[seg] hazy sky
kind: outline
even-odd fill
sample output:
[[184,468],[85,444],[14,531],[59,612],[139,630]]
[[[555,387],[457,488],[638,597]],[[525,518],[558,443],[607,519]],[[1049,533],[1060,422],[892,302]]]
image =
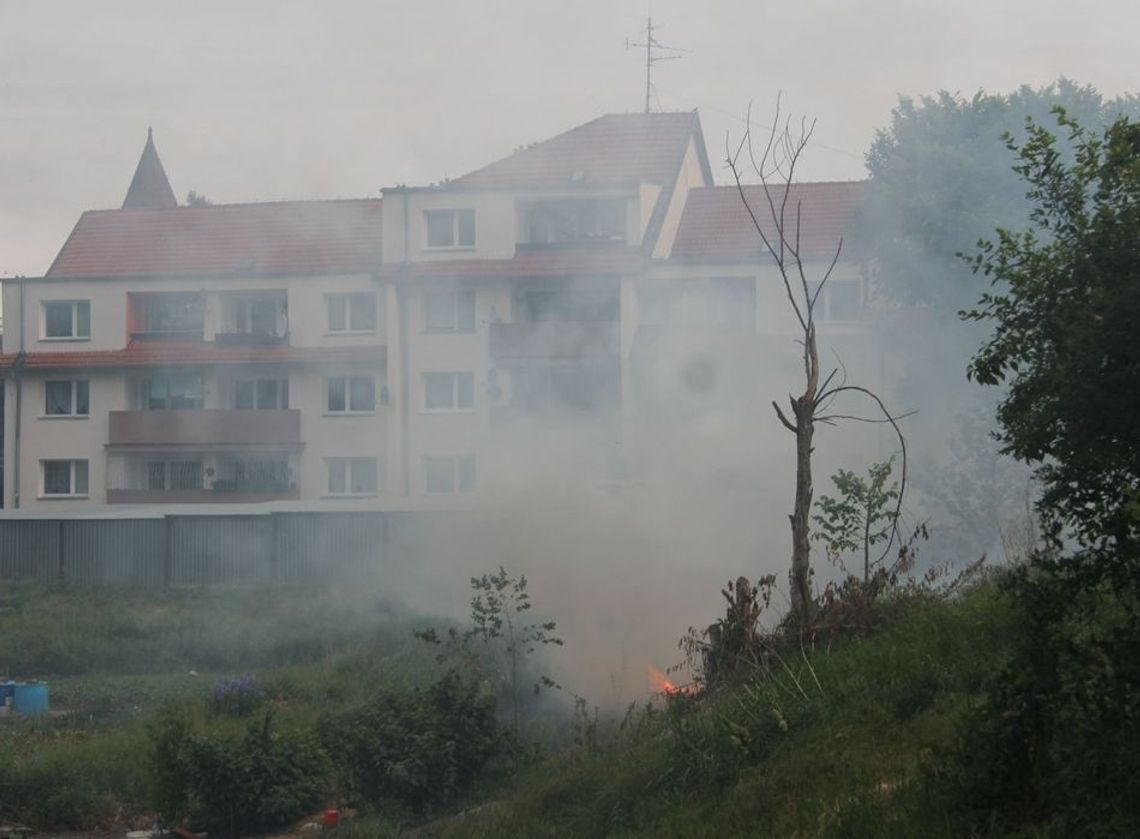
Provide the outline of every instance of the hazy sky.
[[[625,49],[626,39],[642,41],[648,4],[642,0],[546,0],[222,2],[0,0],[0,276],[43,274],[83,209],[119,206],[150,126],[179,200],[192,188],[216,202],[370,196],[395,183],[423,184],[459,174],[606,112],[641,110],[644,102],[644,52]],[[809,178],[863,177],[863,155],[900,93],[1006,91],[1023,82],[1039,86],[1064,75],[1113,95],[1140,88],[1140,5],[1133,0],[1074,3],[1069,0],[783,0],[654,0],[652,7],[660,41],[692,49],[680,60],[657,64],[655,108],[699,109],[718,180],[726,131],[738,136],[749,99],[766,119],[778,90],[791,110],[817,117],[820,126],[802,173]]]

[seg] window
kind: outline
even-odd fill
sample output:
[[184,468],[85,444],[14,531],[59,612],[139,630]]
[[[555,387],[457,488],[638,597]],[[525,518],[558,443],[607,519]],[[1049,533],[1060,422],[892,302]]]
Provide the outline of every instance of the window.
[[46,339],[90,339],[90,301],[54,301],[44,303],[44,329],[43,334]]
[[475,291],[440,291],[425,293],[425,306],[426,332],[472,332],[475,328]]
[[424,408],[429,411],[470,410],[474,408],[474,375],[469,372],[450,372],[446,373],[424,373],[425,397]]
[[427,493],[448,493],[473,491],[475,483],[475,458],[471,456],[430,456],[424,458],[425,478],[425,488]]
[[375,379],[371,376],[343,376],[327,378],[327,409],[329,413],[361,413],[374,411],[376,406],[375,393]]
[[376,295],[371,293],[355,293],[351,294],[333,294],[326,297],[328,312],[328,331],[332,333],[373,332],[376,328]]
[[832,322],[853,321],[858,320],[862,310],[861,283],[856,278],[846,280],[830,280],[825,287],[826,304],[825,319]]
[[201,296],[196,294],[170,293],[172,294],[151,294],[143,295],[143,331],[149,333],[190,333],[200,337],[204,326],[204,308]]
[[233,391],[233,407],[240,410],[254,409],[267,410],[284,410],[288,408],[288,379],[259,379],[257,380],[239,380],[234,382]]
[[213,481],[211,488],[217,492],[278,493],[287,492],[291,486],[291,476],[288,455],[227,456],[220,461],[218,471],[219,477]]
[[177,490],[201,490],[203,486],[203,466],[201,460],[183,460],[148,460],[145,465],[146,477],[146,489],[158,491]]
[[283,337],[287,330],[287,300],[282,297],[260,297],[256,298],[237,299],[232,305],[232,328],[235,333],[247,335]]
[[328,458],[327,462],[328,472],[328,491],[330,495],[372,495],[378,491],[378,475],[376,458]]
[[473,209],[458,209],[454,210],[425,210],[425,219],[427,231],[427,248],[473,247],[475,243],[475,218]]
[[520,288],[512,293],[512,309],[515,321],[528,322],[592,322],[596,321],[613,322],[619,320],[620,308],[620,298],[617,289],[570,289],[560,290],[547,287]]
[[86,496],[88,492],[88,460],[42,460],[43,495],[47,496]]
[[89,382],[85,380],[69,381],[45,381],[45,416],[88,416],[90,411],[89,400]]
[[528,244],[546,244],[597,241],[624,241],[626,234],[625,203],[624,199],[603,199],[599,200],[570,200],[538,202],[523,206],[523,232]]
[[200,410],[204,405],[202,376],[195,374],[178,374],[152,377],[141,381],[139,392],[139,402],[141,410]]

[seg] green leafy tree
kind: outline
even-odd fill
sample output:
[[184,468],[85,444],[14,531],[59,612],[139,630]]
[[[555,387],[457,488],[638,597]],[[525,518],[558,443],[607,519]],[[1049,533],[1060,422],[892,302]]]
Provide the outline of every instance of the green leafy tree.
[[[565,642],[555,634],[556,621],[539,622],[527,619],[532,608],[525,575],[512,576],[501,565],[497,572],[470,578],[474,593],[471,603],[471,627],[462,633],[453,628],[448,634],[451,649],[459,650],[468,663],[477,667],[480,660],[479,651],[491,654],[502,690],[510,704],[514,735],[519,736],[524,679],[528,676],[528,661],[541,646],[562,646]],[[443,643],[434,628],[414,633],[422,640],[435,644]],[[557,686],[549,677],[539,677],[532,690],[537,694],[542,686]]]
[[1058,124],[1068,135],[1069,155],[1049,130],[1030,122],[1028,140],[1020,146],[1009,136],[1009,147],[1020,156],[1015,170],[1029,183],[1033,207],[1030,230],[1019,233],[999,229],[997,242],[984,242],[973,263],[975,271],[992,279],[994,286],[965,317],[993,324],[993,333],[969,366],[970,377],[985,385],[1008,385],[1007,393],[998,406],[999,438],[1005,452],[1035,465],[1044,493],[1041,504],[1086,545],[1125,545],[1136,541],[1135,522],[1127,507],[1140,488],[1140,346],[1136,330],[1140,320],[1140,125],[1121,119],[1101,134],[1086,130],[1062,112]]
[[842,555],[849,553],[861,552],[863,563],[863,582],[870,582],[872,569],[883,561],[885,554],[872,561],[873,549],[876,545],[889,540],[894,532],[899,516],[899,488],[897,483],[888,484],[892,471],[893,459],[870,465],[866,479],[842,468],[831,478],[839,494],[835,497],[823,495],[816,502],[817,513],[813,518],[819,528],[812,538],[824,543],[829,559],[842,567]]
[[889,351],[890,400],[920,411],[907,427],[917,461],[909,472],[918,501],[935,525],[931,552],[951,561],[994,551],[1011,519],[1020,519],[1028,476],[1025,468],[999,452],[991,436],[994,398],[967,383],[965,373],[972,351],[986,338],[983,325],[961,323],[955,313],[976,303],[986,285],[959,256],[996,228],[1021,229],[1028,224],[1032,204],[1026,195],[1026,185],[1012,168],[1015,160],[1003,137],[1008,133],[1021,141],[1027,138],[1025,119],[1048,120],[1054,107],[1062,106],[1082,124],[1099,130],[1120,115],[1140,116],[1140,100],[1131,95],[1108,100],[1095,89],[1063,78],[1043,88],[1024,86],[1007,93],[981,92],[968,96],[947,92],[900,100],[888,124],[877,133],[867,156],[869,174],[849,250],[865,267],[871,304],[878,316],[877,331]]
[[1007,140],[1034,202],[1028,231],[999,230],[996,242],[983,242],[972,265],[995,285],[966,316],[994,329],[969,366],[973,380],[1006,389],[997,411],[1003,450],[1034,465],[1043,493],[1038,503],[1050,545],[1010,575],[1008,584],[1023,630],[1011,660],[991,686],[988,702],[970,717],[958,758],[945,775],[957,787],[954,799],[971,823],[970,832],[999,825],[1018,835],[1129,836],[1140,834],[1140,804],[1134,790],[1140,771],[1140,483],[1140,346],[1135,335],[1140,319],[1140,125],[1122,119],[1103,130],[1085,128],[1061,112],[1062,141],[1037,123],[1028,123],[1026,141]]

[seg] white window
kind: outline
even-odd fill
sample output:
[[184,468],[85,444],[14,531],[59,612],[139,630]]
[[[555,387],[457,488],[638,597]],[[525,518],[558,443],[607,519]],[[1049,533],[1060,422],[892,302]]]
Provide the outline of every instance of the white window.
[[472,410],[474,406],[474,377],[472,372],[445,372],[441,373],[424,373],[424,408],[428,411],[441,411]]
[[266,410],[284,410],[288,408],[288,379],[258,379],[254,380],[238,380],[233,383],[233,408],[241,410],[253,409]]
[[326,462],[328,470],[328,494],[333,495],[349,496],[358,495],[374,495],[378,490],[378,479],[377,458],[328,458]]
[[333,333],[375,332],[376,327],[376,295],[371,293],[354,293],[350,294],[331,294],[326,296],[328,320],[328,332]]
[[43,303],[43,338],[48,339],[89,339],[91,334],[90,311],[90,301],[52,301]]
[[283,337],[287,330],[287,300],[283,297],[239,298],[232,303],[232,329],[236,334],[276,337]]
[[472,332],[475,328],[475,291],[445,291],[429,292],[425,294],[425,316],[427,332]]
[[450,209],[446,210],[429,210],[424,212],[427,232],[427,248],[473,247],[475,243],[475,218],[473,209]]
[[45,415],[53,417],[62,416],[88,416],[90,412],[89,399],[89,382],[85,380],[45,381]]
[[862,291],[861,282],[857,279],[846,279],[840,280],[832,279],[827,281],[820,301],[822,305],[817,305],[817,318],[822,321],[839,322],[849,322],[858,320],[862,312]]
[[197,374],[177,374],[156,376],[140,381],[139,402],[141,410],[199,410],[203,408],[204,402],[202,377]]
[[85,497],[88,493],[88,460],[41,460],[43,496],[62,496]]
[[471,456],[429,456],[424,458],[425,480],[425,488],[427,493],[448,493],[473,491],[475,484],[475,458]]
[[327,412],[332,413],[364,413],[373,412],[376,406],[375,379],[371,376],[340,376],[327,378]]

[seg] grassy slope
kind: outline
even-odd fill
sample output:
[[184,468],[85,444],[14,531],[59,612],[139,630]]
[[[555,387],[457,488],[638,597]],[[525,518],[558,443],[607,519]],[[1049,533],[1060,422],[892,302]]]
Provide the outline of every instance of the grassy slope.
[[[256,672],[283,728],[310,729],[319,713],[348,705],[379,689],[427,683],[437,674],[410,631],[421,622],[364,593],[296,590],[150,593],[55,589],[0,583],[0,676],[43,677],[49,681],[53,708],[72,711],[63,717],[4,721],[0,726],[0,818],[18,819],[41,828],[81,829],[112,825],[146,825],[150,807],[149,724],[162,703],[185,700],[201,717],[218,676]],[[205,724],[242,729],[246,722],[209,718]]]
[[851,640],[808,656],[820,684],[817,688],[805,662],[792,662],[778,679],[743,685],[716,700],[686,713],[665,712],[640,723],[640,733],[626,733],[615,742],[552,759],[523,776],[504,802],[443,826],[436,832],[450,836],[899,836],[956,836],[939,806],[917,781],[921,759],[933,749],[951,744],[960,712],[978,697],[983,680],[1000,666],[1015,619],[989,586],[953,603],[927,603],[900,608],[885,630],[866,640]]

